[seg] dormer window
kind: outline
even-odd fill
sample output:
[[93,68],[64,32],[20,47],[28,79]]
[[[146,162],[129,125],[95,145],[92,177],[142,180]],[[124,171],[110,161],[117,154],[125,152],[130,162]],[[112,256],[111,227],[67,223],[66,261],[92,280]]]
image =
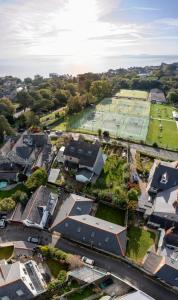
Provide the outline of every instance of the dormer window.
[[160,182],[164,184],[167,184],[168,180],[168,176],[166,172],[162,175]]

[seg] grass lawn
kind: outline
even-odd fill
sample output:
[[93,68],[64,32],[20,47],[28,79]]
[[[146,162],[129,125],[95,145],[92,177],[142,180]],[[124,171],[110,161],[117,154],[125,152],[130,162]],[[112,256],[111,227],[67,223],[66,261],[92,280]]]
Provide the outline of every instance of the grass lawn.
[[154,118],[163,119],[173,119],[172,113],[175,109],[172,108],[172,106],[166,105],[155,104],[151,104],[150,116]]
[[149,128],[147,138],[147,143],[149,144],[153,144],[155,141],[160,147],[169,148],[175,150],[178,148],[178,130],[175,121],[161,121],[162,126],[162,130],[160,132],[160,121],[158,120],[150,120]]
[[104,165],[103,171],[102,171],[101,175],[97,181],[95,185],[98,188],[103,190],[104,189],[111,191],[113,191],[116,189],[114,188],[121,187],[122,189],[122,185],[124,182],[124,177],[127,172],[126,161],[122,159],[119,159],[117,155],[111,155],[106,161]]
[[82,300],[89,297],[94,294],[94,293],[91,287],[89,287],[85,288],[85,289],[78,292],[76,292],[73,294],[67,297],[68,300]]
[[127,247],[126,256],[139,263],[141,263],[148,250],[154,243],[155,238],[155,234],[152,232],[141,229],[137,227],[131,227],[128,231],[128,235],[129,241],[128,239]]
[[7,260],[8,259],[12,256],[14,248],[13,246],[6,246],[8,247],[4,247],[0,248],[0,260],[5,259]]
[[[58,121],[58,119],[59,119],[65,115],[66,111],[66,107],[63,107],[50,113],[40,118],[40,123],[43,125],[49,126]],[[55,115],[58,114],[60,115]]]
[[61,263],[57,261],[52,259],[47,259],[47,261],[46,262],[50,270],[52,275],[56,278],[61,270],[66,270],[66,269],[65,265],[59,264]]
[[111,207],[102,203],[99,204],[96,214],[95,215],[95,216],[102,219],[119,225],[124,226],[125,212],[116,208]]
[[11,197],[15,192],[19,190],[25,192],[27,192],[27,189],[24,184],[21,184],[17,185],[17,186],[10,190],[0,190],[0,198],[2,198]]

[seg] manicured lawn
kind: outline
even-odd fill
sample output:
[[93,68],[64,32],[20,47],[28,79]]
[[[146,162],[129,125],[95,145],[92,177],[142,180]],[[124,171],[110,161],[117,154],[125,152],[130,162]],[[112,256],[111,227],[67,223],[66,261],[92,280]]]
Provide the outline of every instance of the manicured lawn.
[[110,222],[123,226],[124,225],[125,213],[125,212],[116,208],[111,207],[102,203],[100,203],[98,207],[97,211],[95,215],[97,217]]
[[62,270],[66,269],[65,265],[59,264],[61,263],[57,261],[52,259],[48,259],[46,262],[50,270],[52,275],[56,278],[61,270]]
[[133,260],[139,263],[141,263],[148,250],[154,243],[155,238],[155,234],[149,231],[135,227],[131,227],[128,231],[128,239],[126,255],[127,256]]
[[0,248],[0,260],[5,259],[7,260],[8,259],[11,257],[13,252],[14,248],[13,246],[6,246],[8,247],[4,247]]
[[89,297],[95,293],[92,291],[92,288],[88,287],[86,289],[79,291],[81,292],[76,292],[68,297],[66,298],[69,300],[82,300],[88,297]]
[[17,186],[10,190],[0,190],[0,198],[2,198],[11,197],[15,192],[19,190],[25,192],[27,192],[27,189],[24,184],[21,184],[17,185]]
[[169,148],[175,150],[178,148],[178,130],[175,121],[161,121],[162,126],[162,130],[160,130],[160,121],[158,120],[150,120],[149,128],[147,138],[147,143],[152,144],[156,142],[160,147]]
[[172,108],[172,106],[166,105],[155,104],[151,104],[150,117],[161,119],[173,119],[172,113],[175,109]]
[[50,113],[40,118],[40,123],[43,125],[49,126],[58,121],[58,119],[59,119],[65,115],[66,111],[66,107],[63,107]]

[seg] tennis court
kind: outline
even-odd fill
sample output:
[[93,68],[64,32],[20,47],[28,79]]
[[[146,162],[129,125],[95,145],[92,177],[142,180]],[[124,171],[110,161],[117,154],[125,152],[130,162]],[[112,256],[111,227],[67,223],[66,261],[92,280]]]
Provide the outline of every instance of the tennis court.
[[120,98],[112,97],[114,98],[110,98],[104,99],[98,104],[93,108],[86,110],[79,118],[75,119],[75,122],[71,122],[70,126],[75,129],[84,129],[84,130],[97,132],[98,129],[102,129],[102,131],[109,131],[111,135],[122,138],[127,139],[139,141],[145,141],[147,134],[149,122],[150,102],[139,100],[131,100]]
[[148,100],[148,92],[144,91],[134,90],[129,90],[121,89],[120,92],[119,91],[116,95],[116,97],[121,97],[131,99],[137,99],[144,100],[144,101]]

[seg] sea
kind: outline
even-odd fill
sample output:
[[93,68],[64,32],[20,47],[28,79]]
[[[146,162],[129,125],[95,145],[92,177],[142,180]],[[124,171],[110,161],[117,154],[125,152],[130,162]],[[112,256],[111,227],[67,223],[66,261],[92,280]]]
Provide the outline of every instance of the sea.
[[107,56],[102,57],[98,56],[93,56],[86,58],[79,57],[75,58],[71,56],[30,56],[6,59],[0,59],[0,77],[8,75],[16,76],[22,79],[29,77],[33,78],[37,74],[47,77],[49,73],[68,74],[74,75],[81,74],[87,72],[105,72],[111,69],[125,68],[132,67],[156,66],[162,63],[169,63],[178,62],[178,55],[129,55]]

